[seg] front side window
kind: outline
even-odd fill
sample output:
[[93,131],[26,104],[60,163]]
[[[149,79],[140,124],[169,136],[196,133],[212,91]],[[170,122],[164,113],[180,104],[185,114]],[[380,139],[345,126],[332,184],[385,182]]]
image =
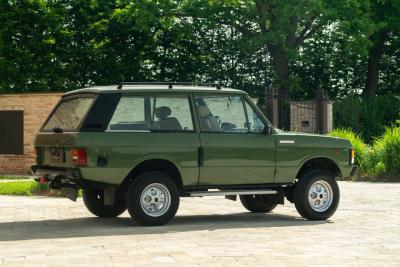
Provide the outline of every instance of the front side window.
[[43,127],[44,131],[53,130],[58,128],[64,131],[76,131],[89,109],[93,101],[93,96],[82,97],[68,98],[62,99],[60,103],[55,110],[51,116]]
[[169,97],[165,96],[122,96],[110,122],[107,130],[116,131],[193,131],[193,124],[189,102],[189,98],[186,96],[173,96]]
[[242,133],[248,132],[248,128],[242,98],[239,96],[197,96],[195,99],[200,121],[201,130],[205,132],[219,132]]
[[245,102],[246,109],[249,122],[249,126],[250,132],[255,133],[262,133],[265,127],[265,125],[263,121],[261,120],[259,116],[251,106],[248,102]]

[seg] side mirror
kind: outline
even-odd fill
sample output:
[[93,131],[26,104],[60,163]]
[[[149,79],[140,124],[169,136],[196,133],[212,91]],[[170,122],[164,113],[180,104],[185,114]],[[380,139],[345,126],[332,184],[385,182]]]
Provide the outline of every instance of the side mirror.
[[267,126],[266,124],[262,132],[263,134],[268,135],[272,133],[272,131],[271,126],[267,124]]

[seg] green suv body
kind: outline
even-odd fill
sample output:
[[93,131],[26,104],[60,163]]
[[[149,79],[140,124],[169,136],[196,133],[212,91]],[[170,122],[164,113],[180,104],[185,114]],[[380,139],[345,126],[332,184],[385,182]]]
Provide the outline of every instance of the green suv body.
[[121,85],[86,88],[66,93],[50,115],[36,137],[37,165],[31,167],[33,172],[54,189],[65,190],[71,199],[76,199],[76,190],[83,188],[85,204],[93,214],[103,217],[114,217],[128,209],[134,220],[145,225],[158,225],[166,223],[174,216],[179,205],[179,198],[186,196],[224,195],[234,201],[237,195],[247,209],[254,212],[268,212],[283,202],[284,197],[295,204],[300,213],[308,219],[326,219],[335,212],[339,199],[339,191],[334,177],[347,177],[355,174],[357,168],[353,166],[354,153],[348,140],[317,135],[284,132],[273,128],[247,94],[241,90],[216,88],[212,86],[197,86],[174,84],[121,83]]

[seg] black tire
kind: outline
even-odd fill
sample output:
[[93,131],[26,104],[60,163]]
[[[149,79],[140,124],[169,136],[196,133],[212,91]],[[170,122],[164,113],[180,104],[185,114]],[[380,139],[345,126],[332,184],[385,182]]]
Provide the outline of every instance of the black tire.
[[261,212],[265,213],[270,212],[274,209],[276,208],[277,204],[271,203],[271,201],[268,195],[240,195],[240,200],[243,206],[249,211],[255,213],[261,213]]
[[[307,173],[300,178],[299,182],[295,185],[294,194],[294,200],[295,206],[300,215],[305,218],[309,220],[325,220],[329,218],[334,214],[337,209],[339,203],[340,197],[340,193],[338,185],[334,177],[331,173],[321,170],[315,170]],[[320,202],[325,203],[328,203],[319,210],[315,210],[319,208],[317,207],[313,208],[309,202],[308,198],[311,186],[318,181],[323,184],[325,184],[325,187],[329,185],[330,189],[328,188],[323,188],[319,187],[321,192],[325,192],[326,195],[327,189],[332,196],[331,201],[324,199],[322,194],[318,193],[314,194],[313,197]]]
[[[151,172],[146,172],[138,176],[129,186],[127,194],[127,206],[129,213],[134,221],[141,225],[148,226],[158,226],[163,225],[170,221],[175,215],[178,209],[180,200],[179,197],[179,192],[176,184],[169,176],[161,172],[153,171]],[[163,213],[159,215],[154,215],[152,216],[148,214],[150,211],[145,212],[145,208],[142,208],[141,201],[142,193],[149,185],[162,185],[164,189],[168,191],[170,198],[169,205],[164,205],[165,209]],[[157,198],[152,196],[150,201],[157,201]]]
[[83,191],[83,200],[86,207],[91,213],[99,217],[106,217],[110,218],[112,217],[116,217],[122,214],[126,209],[126,203],[124,199],[119,200],[112,206],[107,206],[103,204],[104,195],[104,191],[100,189],[92,188],[85,188]]

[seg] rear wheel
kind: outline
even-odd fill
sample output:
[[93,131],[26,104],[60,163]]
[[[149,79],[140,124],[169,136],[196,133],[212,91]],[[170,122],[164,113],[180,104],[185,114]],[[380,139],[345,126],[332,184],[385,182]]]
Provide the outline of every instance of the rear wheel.
[[294,190],[294,201],[297,211],[305,218],[309,220],[326,220],[334,214],[338,206],[340,197],[340,193],[338,185],[334,177],[329,173],[324,171],[320,171],[312,171],[304,175],[297,184]]
[[141,225],[150,226],[154,226],[163,225],[170,221],[175,215],[179,206],[179,193],[175,182],[167,175],[161,172],[146,172],[137,177],[134,182],[129,185],[127,196],[127,204],[128,210],[133,220]]
[[121,199],[115,202],[113,206],[108,206],[104,205],[104,192],[102,189],[90,188],[85,188],[83,191],[83,200],[86,207],[91,213],[99,217],[116,217],[123,213],[126,209],[126,204],[124,199]]
[[272,203],[272,202],[268,195],[240,195],[240,200],[242,204],[245,208],[251,212],[256,213],[266,212],[270,212],[274,209],[276,208],[277,204]]

